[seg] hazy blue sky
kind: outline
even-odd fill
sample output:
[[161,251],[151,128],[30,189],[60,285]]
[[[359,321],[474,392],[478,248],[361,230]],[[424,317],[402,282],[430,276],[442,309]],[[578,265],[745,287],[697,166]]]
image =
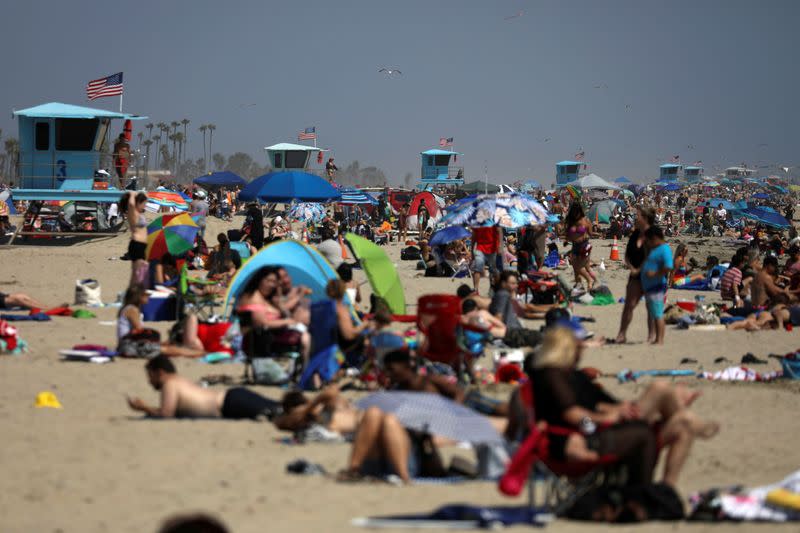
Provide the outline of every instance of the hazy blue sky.
[[[659,160],[679,154],[685,164],[701,159],[706,165],[797,163],[800,117],[798,103],[800,2],[793,0],[634,0],[330,1],[153,1],[113,2],[33,0],[5,5],[0,23],[4,75],[0,87],[0,129],[16,134],[10,111],[52,100],[87,105],[84,89],[86,81],[122,70],[125,76],[125,110],[150,116],[153,121],[192,119],[189,155],[202,156],[200,123],[216,123],[215,152],[246,151],[264,163],[263,146],[294,139],[300,128],[316,125],[321,144],[332,149],[337,161],[376,164],[398,182],[407,171],[419,175],[419,151],[435,145],[441,136],[453,136],[468,178],[482,178],[486,160],[491,181],[500,182],[534,176],[550,184],[556,161],[570,158],[583,146],[591,170],[609,179],[623,174],[638,179],[656,177]],[[386,78],[376,71],[384,65],[402,69],[403,77]],[[117,98],[107,98],[92,105],[116,109]]]

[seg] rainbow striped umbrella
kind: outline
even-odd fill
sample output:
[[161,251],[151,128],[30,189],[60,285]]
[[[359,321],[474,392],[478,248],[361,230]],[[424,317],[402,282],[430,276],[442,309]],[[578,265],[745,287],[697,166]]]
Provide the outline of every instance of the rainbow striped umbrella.
[[179,193],[171,191],[151,191],[147,192],[149,211],[158,212],[163,207],[171,208],[169,210],[187,211],[189,207],[188,202]]
[[146,255],[149,260],[158,260],[167,252],[177,257],[192,249],[199,227],[188,213],[179,213],[177,214],[166,214],[159,217],[149,224],[147,228],[148,233]]

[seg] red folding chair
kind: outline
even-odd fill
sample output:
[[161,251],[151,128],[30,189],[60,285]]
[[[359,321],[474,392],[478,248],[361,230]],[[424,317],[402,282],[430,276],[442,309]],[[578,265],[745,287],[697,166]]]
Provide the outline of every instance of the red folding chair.
[[418,301],[417,318],[417,329],[423,335],[418,344],[418,355],[431,361],[448,364],[456,368],[460,362],[461,350],[458,345],[457,338],[457,330],[460,325],[461,309],[461,300],[456,295],[434,294],[420,297]]
[[[592,489],[610,481],[617,472],[618,460],[616,456],[608,454],[601,457],[596,461],[586,462],[556,460],[549,455],[549,442],[551,434],[565,436],[578,431],[572,428],[550,426],[536,422],[532,387],[529,382],[520,388],[520,397],[527,409],[529,417],[529,434],[516,451],[498,485],[499,491],[508,496],[518,496],[527,484],[529,505],[533,508],[538,500],[542,501],[545,508],[557,516],[571,507],[575,501]],[[543,498],[537,498],[537,480],[544,485]]]

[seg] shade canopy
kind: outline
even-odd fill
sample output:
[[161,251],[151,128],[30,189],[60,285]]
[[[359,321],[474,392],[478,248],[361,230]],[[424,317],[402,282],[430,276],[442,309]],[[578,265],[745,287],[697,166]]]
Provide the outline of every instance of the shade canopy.
[[141,120],[149,117],[125,113],[121,113],[105,110],[55,102],[51,102],[22,110],[14,111],[12,115],[36,118],[63,118],[86,119],[103,118],[120,119]]
[[283,240],[271,244],[265,247],[247,261],[239,270],[230,283],[225,298],[225,316],[229,315],[248,281],[260,268],[267,266],[283,266],[291,276],[294,286],[302,285],[308,287],[311,291],[310,297],[312,301],[319,301],[327,298],[325,291],[328,281],[339,278],[332,267],[316,249],[297,241]]
[[288,203],[293,201],[306,202],[320,202],[324,203],[340,199],[341,195],[339,191],[323,178],[309,173],[297,171],[282,171],[269,173],[257,178],[244,187],[239,194],[239,198],[244,201],[252,201],[256,200],[266,203]]
[[374,294],[384,300],[393,314],[405,314],[405,300],[404,291],[399,277],[392,261],[386,254],[383,249],[367,239],[348,232],[345,238],[355,256],[361,265],[368,279]]
[[245,179],[230,171],[219,171],[195,178],[193,183],[206,187],[229,187],[244,186],[248,183]]
[[616,190],[620,190],[620,188],[597,175],[592,173],[577,180],[567,183],[570,185],[583,189],[595,189]]
[[352,204],[375,205],[379,203],[374,197],[355,187],[344,187],[339,189],[341,196],[340,203],[345,204]]
[[596,221],[600,223],[609,223],[614,211],[619,205],[618,203],[613,200],[603,200],[592,204],[587,212],[587,217],[592,221]]
[[614,180],[615,183],[622,184],[629,184],[633,182],[628,178],[624,176],[620,176]]

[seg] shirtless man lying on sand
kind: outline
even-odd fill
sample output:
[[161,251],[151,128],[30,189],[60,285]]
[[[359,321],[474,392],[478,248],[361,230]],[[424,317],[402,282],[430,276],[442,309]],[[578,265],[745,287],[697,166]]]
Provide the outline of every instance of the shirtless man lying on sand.
[[183,417],[239,419],[271,419],[279,409],[279,403],[263,397],[245,388],[239,387],[226,390],[204,388],[178,375],[172,361],[163,354],[148,360],[145,366],[148,381],[155,390],[160,391],[160,404],[157,408],[149,405],[139,398],[128,398],[128,404],[134,410],[144,412],[149,416],[162,418]]

